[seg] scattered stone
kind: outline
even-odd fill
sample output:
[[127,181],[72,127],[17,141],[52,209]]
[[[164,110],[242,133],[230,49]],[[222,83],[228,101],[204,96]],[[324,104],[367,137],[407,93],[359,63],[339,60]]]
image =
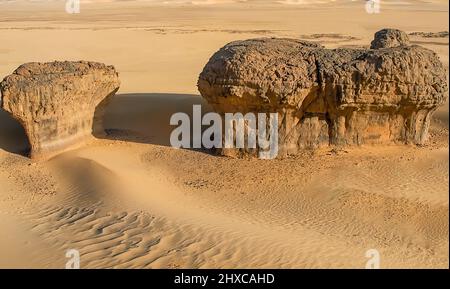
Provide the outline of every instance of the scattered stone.
[[413,32],[408,35],[415,36],[417,36],[427,38],[445,38],[449,37],[449,32],[447,31],[442,31],[438,32]]

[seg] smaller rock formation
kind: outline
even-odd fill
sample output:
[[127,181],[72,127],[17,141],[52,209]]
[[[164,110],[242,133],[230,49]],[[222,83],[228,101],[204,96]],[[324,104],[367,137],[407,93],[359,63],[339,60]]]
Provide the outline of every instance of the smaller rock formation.
[[377,32],[376,32],[373,40],[371,43],[371,49],[390,48],[394,47],[410,45],[409,39],[408,35],[404,32],[396,29],[383,29]]
[[8,112],[22,124],[28,137],[30,145],[30,157],[34,159],[43,159],[48,158],[64,150],[73,145],[81,143],[90,136],[93,130],[102,131],[101,121],[103,108],[109,97],[113,96],[119,88],[120,84],[118,74],[113,66],[108,66],[100,63],[83,61],[75,62],[66,61],[62,62],[57,61],[48,63],[28,63],[22,65],[0,83],[1,101],[1,107]]

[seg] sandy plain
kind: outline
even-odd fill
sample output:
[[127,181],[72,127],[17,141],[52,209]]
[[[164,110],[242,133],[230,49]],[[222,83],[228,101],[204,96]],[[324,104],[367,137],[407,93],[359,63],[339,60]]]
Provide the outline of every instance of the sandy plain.
[[[109,105],[105,120],[108,136],[93,139],[84,147],[63,153],[45,162],[31,162],[24,154],[28,145],[23,130],[5,111],[0,111],[0,267],[65,268],[67,249],[80,250],[81,268],[365,268],[367,250],[376,249],[380,252],[382,268],[449,268],[448,216],[449,210],[448,103],[435,113],[428,144],[422,147],[409,146],[353,147],[343,150],[323,149],[280,160],[228,159],[197,150],[180,150],[170,147],[170,115],[180,111],[191,113],[193,104],[206,104],[198,94],[196,82],[199,73],[213,53],[232,40],[260,37],[291,37],[320,42],[327,47],[366,47],[377,30],[390,26],[410,33],[448,31],[448,1],[408,1],[382,5],[380,14],[367,14],[363,1],[341,1],[319,4],[292,5],[260,1],[203,5],[124,1],[82,3],[80,15],[65,14],[63,2],[0,2],[0,76],[6,76],[22,63],[34,61],[73,60],[89,60],[113,64],[119,72],[122,84],[118,94]],[[449,62],[448,37],[428,37],[411,35],[412,42],[436,51],[447,68]]]

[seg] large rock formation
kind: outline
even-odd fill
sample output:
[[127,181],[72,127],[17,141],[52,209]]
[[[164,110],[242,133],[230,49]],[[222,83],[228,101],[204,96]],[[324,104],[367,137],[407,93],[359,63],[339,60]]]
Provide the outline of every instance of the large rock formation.
[[120,84],[118,75],[113,66],[109,66],[99,63],[82,61],[78,62],[67,62],[35,63],[28,63],[22,65],[0,83],[1,99],[1,106],[23,125],[29,140],[31,148],[30,154],[31,158],[47,158],[73,145],[81,142],[91,135],[92,130],[102,130],[101,124],[102,110],[108,98],[116,93]]
[[[447,97],[446,71],[436,54],[430,50],[417,46],[410,46],[404,33],[393,30],[383,30],[377,33],[372,45],[375,49],[326,49],[317,44],[293,39],[254,39],[229,43],[213,55],[199,76],[198,87],[203,97],[220,113],[231,112],[279,112],[279,156],[297,153],[300,149],[332,145],[385,144],[389,143],[422,144],[426,141],[431,114]],[[242,149],[240,150],[221,150],[226,155],[252,152],[252,150]]]

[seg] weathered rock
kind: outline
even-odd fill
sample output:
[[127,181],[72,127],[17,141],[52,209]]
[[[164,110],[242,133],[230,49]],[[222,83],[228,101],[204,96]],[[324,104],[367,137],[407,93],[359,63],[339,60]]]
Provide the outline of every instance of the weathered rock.
[[371,49],[389,48],[401,46],[410,44],[408,35],[404,32],[396,29],[383,29],[375,33],[375,35],[374,39],[371,43]]
[[0,83],[1,99],[1,106],[23,125],[30,143],[30,157],[35,158],[48,158],[73,145],[81,143],[89,137],[93,130],[102,130],[101,124],[102,112],[104,105],[109,97],[115,94],[120,84],[118,75],[113,66],[109,66],[99,63],[82,61],[78,62],[67,62],[29,63],[22,65]]
[[[199,91],[218,113],[239,112],[244,114],[248,112],[277,112],[279,116],[279,156],[298,153],[301,149],[332,145],[389,144],[387,143],[423,144],[426,140],[431,113],[447,99],[446,71],[436,54],[430,50],[417,46],[402,45],[384,49],[326,49],[316,44],[292,39],[266,38],[232,42],[221,49],[212,56],[199,77],[198,84]],[[239,150],[222,150],[223,154],[230,155],[255,153],[246,148]]]

